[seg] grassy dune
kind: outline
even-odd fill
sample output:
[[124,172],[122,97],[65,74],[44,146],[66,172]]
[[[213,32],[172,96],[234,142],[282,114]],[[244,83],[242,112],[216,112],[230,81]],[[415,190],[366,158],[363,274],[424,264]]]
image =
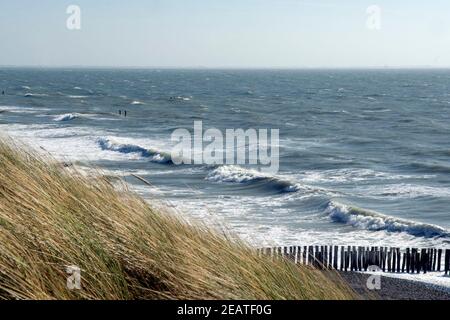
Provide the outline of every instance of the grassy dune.
[[[114,187],[104,176],[86,177],[75,170],[66,168],[49,157],[37,154],[4,138],[0,142],[0,299],[346,299],[354,297],[352,292],[332,274],[327,274],[305,267],[298,267],[291,263],[258,257],[248,246],[235,238],[201,225],[194,226],[167,212],[162,212],[127,189]],[[66,268],[69,264],[81,267],[82,285],[81,290],[69,290],[66,285]]]

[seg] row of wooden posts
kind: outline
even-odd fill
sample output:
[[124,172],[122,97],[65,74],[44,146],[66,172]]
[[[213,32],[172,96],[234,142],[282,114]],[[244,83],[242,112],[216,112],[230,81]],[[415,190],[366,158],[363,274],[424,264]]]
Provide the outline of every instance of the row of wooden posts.
[[375,266],[384,272],[405,273],[415,273],[435,271],[444,271],[446,275],[450,273],[450,249],[438,249],[430,248],[426,249],[410,248],[403,249],[392,247],[330,246],[291,246],[287,247],[275,247],[258,249],[258,254],[268,256],[279,259],[286,258],[298,264],[307,265],[323,269],[332,269],[344,271],[375,271],[371,269]]

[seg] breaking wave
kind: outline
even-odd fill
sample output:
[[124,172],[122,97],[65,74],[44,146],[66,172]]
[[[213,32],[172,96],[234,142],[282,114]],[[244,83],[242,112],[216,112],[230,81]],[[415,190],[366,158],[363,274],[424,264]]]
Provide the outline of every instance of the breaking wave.
[[432,237],[450,237],[449,231],[436,225],[416,222],[386,215],[376,212],[355,207],[339,203],[334,201],[330,201],[326,209],[326,213],[334,222],[343,223],[362,229],[373,231],[380,231],[384,230],[390,232],[405,232],[414,236],[431,238]]
[[79,116],[78,114],[74,114],[68,113],[70,114],[65,114],[59,115],[54,117],[54,121],[69,121],[78,118]]
[[256,170],[243,168],[238,166],[232,165],[227,165],[225,166],[220,166],[216,168],[207,175],[206,179],[210,181],[218,182],[233,183],[253,183],[260,182],[265,183],[269,185],[282,192],[295,192],[301,189],[300,185],[284,179],[274,176],[263,173]]
[[149,148],[145,148],[135,144],[129,143],[122,143],[110,138],[99,138],[97,141],[100,147],[104,150],[114,151],[126,154],[131,153],[139,154],[143,157],[148,158],[153,162],[165,164],[173,164],[170,154],[155,149]]
[[48,97],[48,94],[44,94],[30,93],[26,93],[25,92],[24,97]]

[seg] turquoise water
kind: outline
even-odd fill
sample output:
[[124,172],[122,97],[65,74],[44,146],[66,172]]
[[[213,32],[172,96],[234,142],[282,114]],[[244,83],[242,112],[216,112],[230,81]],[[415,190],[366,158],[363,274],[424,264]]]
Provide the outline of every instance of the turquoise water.
[[[37,148],[46,150],[59,159],[76,163],[84,168],[95,166],[104,169],[106,173],[123,176],[140,194],[149,199],[161,199],[183,216],[222,225],[257,245],[278,244],[358,244],[438,246],[448,244],[450,224],[450,70],[304,70],[292,71],[198,70],[0,69],[0,89],[6,93],[0,96],[0,130]],[[258,172],[258,167],[240,166],[173,165],[169,156],[172,145],[169,137],[176,128],[192,129],[196,120],[202,120],[204,128],[272,128],[280,130],[280,171],[269,177]],[[152,182],[152,187],[143,184],[130,174],[136,174]],[[127,110],[127,117],[118,114],[118,110]]]

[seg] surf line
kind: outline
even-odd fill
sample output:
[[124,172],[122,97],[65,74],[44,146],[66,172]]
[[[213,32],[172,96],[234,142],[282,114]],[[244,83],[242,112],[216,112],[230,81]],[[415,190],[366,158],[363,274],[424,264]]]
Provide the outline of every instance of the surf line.
[[171,141],[177,144],[172,149],[171,156],[172,162],[177,165],[183,164],[210,165],[221,165],[225,164],[230,165],[259,165],[261,172],[269,174],[274,174],[278,173],[279,167],[279,129],[270,129],[270,142],[269,139],[269,129],[265,128],[256,129],[252,128],[245,130],[240,128],[236,129],[226,129],[225,134],[220,130],[216,128],[210,128],[204,131],[202,121],[194,121],[193,136],[188,129],[180,128],[174,130],[171,136]]

